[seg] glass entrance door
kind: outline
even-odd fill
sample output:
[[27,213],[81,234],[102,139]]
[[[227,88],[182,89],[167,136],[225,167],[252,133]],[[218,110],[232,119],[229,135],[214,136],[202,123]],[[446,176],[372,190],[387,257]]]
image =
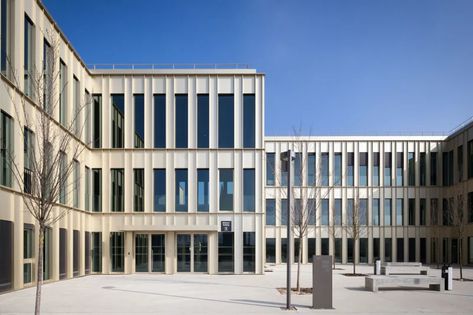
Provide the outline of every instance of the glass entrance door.
[[194,272],[208,272],[208,268],[207,264],[208,260],[208,238],[206,234],[193,234],[193,240],[194,244],[193,245],[194,250],[193,257],[193,262]]
[[177,237],[177,271],[180,272],[190,272],[191,270],[191,234],[178,234]]
[[153,234],[151,237],[151,246],[152,268],[152,272],[160,272],[164,273],[165,271],[165,235],[163,234]]

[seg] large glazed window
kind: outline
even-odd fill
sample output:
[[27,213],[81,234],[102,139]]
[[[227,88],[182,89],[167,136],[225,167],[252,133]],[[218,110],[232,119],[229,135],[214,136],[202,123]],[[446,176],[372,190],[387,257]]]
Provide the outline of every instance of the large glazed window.
[[354,153],[352,152],[348,152],[347,155],[347,176],[346,181],[347,186],[353,186],[354,184]]
[[266,153],[266,185],[269,186],[274,186],[275,184],[275,153]]
[[124,135],[125,121],[124,112],[125,108],[124,99],[124,94],[111,94],[112,127],[112,148],[124,148]]
[[276,261],[276,247],[275,238],[266,238],[266,263],[275,263]]
[[255,232],[243,232],[243,272],[255,272]]
[[153,197],[154,205],[154,212],[165,212],[166,210],[166,170],[164,169],[154,169],[154,193]]
[[102,144],[101,137],[101,123],[102,103],[102,95],[100,94],[93,94],[92,99],[92,119],[93,123],[92,132],[92,138],[93,136],[92,143],[94,148],[100,148]]
[[10,9],[10,0],[0,0],[0,70],[3,75],[8,75],[8,69],[10,68],[8,59],[10,56],[11,34],[10,27],[11,23],[10,18],[11,7]]
[[68,110],[67,101],[67,67],[63,60],[60,60],[59,79],[59,119],[60,123],[64,126],[67,126],[67,108]]
[[33,274],[34,250],[35,246],[34,239],[34,225],[30,224],[24,224],[23,253],[24,262],[23,269],[24,271],[23,276],[23,280],[25,284],[33,281]]
[[166,146],[166,94],[155,94],[154,97],[154,148],[165,148]]
[[415,152],[408,152],[408,185],[411,186],[415,186]]
[[403,186],[403,182],[404,176],[403,175],[404,169],[404,156],[403,152],[397,152],[396,155],[396,186]]
[[391,186],[392,184],[392,153],[390,152],[385,152],[384,155],[384,186]]
[[266,225],[275,225],[276,223],[276,216],[275,211],[276,213],[275,205],[276,207],[275,199],[266,199],[266,214],[265,212],[266,218]]
[[243,206],[243,211],[248,212],[254,212],[255,210],[255,170],[253,169],[244,169],[243,172],[244,188],[243,186],[244,195]]
[[[30,97],[33,97],[33,88],[32,83],[33,85],[32,77],[34,69],[35,69],[34,60],[35,53],[34,48],[34,39],[35,37],[34,26],[32,22],[29,17],[25,13],[24,34],[24,94]],[[3,32],[2,37],[3,39]]]
[[80,164],[77,160],[73,160],[73,207],[78,208],[79,208],[80,185]]
[[98,273],[102,272],[102,233],[100,232],[92,232],[92,272],[94,272]]
[[144,94],[135,94],[134,97],[134,148],[144,148]]
[[313,151],[312,153],[308,153],[307,162],[307,185],[310,186],[314,186],[316,183],[316,155]]
[[93,192],[92,190],[93,195],[92,204],[92,211],[95,212],[101,212],[102,210],[102,196],[101,191],[102,193],[102,170],[100,169],[93,169],[92,172],[92,186]]
[[73,128],[74,134],[78,137],[80,137],[81,129],[81,122],[82,124],[81,117],[82,113],[81,104],[81,97],[80,82],[77,77],[73,76],[73,105],[72,112]]
[[234,148],[234,94],[219,94],[218,97],[218,147],[221,148]]
[[188,94],[176,94],[175,97],[175,148],[187,148],[188,146]]
[[25,127],[24,130],[24,180],[23,178],[24,184],[24,193],[32,193],[33,182],[32,171],[34,159],[34,133],[29,129]]
[[63,204],[66,204],[67,196],[67,188],[66,169],[67,157],[65,153],[60,151],[59,156],[59,202]]
[[78,230],[73,230],[73,276],[75,277],[79,275],[79,271],[80,253],[80,235]]
[[234,232],[218,232],[218,272],[223,273],[234,273]]
[[419,155],[419,175],[420,173],[419,180],[420,186],[425,186],[426,184],[426,154],[425,152],[421,152]]
[[219,169],[219,196],[220,194],[219,203],[219,209],[222,211],[233,211],[233,197],[234,193],[233,174],[233,169]]
[[135,237],[135,271],[138,272],[148,272],[148,235],[146,234],[137,234]]
[[176,169],[175,172],[175,212],[188,212],[188,173],[187,169]]
[[372,178],[372,186],[379,186],[380,180],[379,175],[380,177],[380,153],[378,152],[373,152],[372,158],[373,158]]
[[67,230],[63,228],[60,228],[59,231],[59,275],[60,279],[65,279],[67,275]]
[[144,210],[144,169],[134,169],[134,211],[137,212],[143,212]]
[[302,154],[301,152],[297,152],[295,153],[294,166],[294,178],[293,176],[294,182],[294,186],[298,187],[301,186],[302,186],[303,176],[303,169],[304,171],[303,164]]
[[403,225],[404,212],[404,208],[403,199],[401,198],[397,198],[396,203],[396,225],[401,226]]
[[124,272],[124,232],[110,232],[110,243],[111,265],[111,272]]
[[12,173],[10,157],[12,153],[13,147],[13,138],[12,134],[13,128],[13,121],[11,117],[2,111],[0,114],[0,185],[11,187],[12,185]]
[[341,186],[342,182],[342,153],[335,153],[334,156],[334,170],[333,185],[336,186]]
[[12,221],[0,220],[0,292],[10,290],[13,286],[13,227]]
[[52,108],[51,103],[52,99],[53,83],[53,76],[54,62],[55,62],[52,48],[48,41],[45,38],[43,41],[43,98],[43,107],[45,111],[51,114]]
[[197,125],[198,130],[197,137],[197,144],[198,148],[209,148],[209,94],[198,94],[197,97],[197,109],[198,113],[197,114],[198,118]]
[[84,208],[86,211],[90,211],[91,193],[91,171],[89,167],[85,166],[85,178],[84,201]]
[[389,226],[392,225],[392,199],[384,199],[384,224],[385,226]]
[[468,143],[468,179],[473,178],[473,140],[470,140]]
[[325,152],[321,154],[321,172],[322,178],[321,185],[324,186],[328,186],[329,184],[329,172],[330,167],[329,162],[329,153]]
[[208,212],[209,210],[209,170],[207,169],[198,169],[197,172],[197,210],[200,212]]
[[152,272],[165,272],[165,235],[163,234],[155,234],[151,236],[152,265]]
[[124,210],[124,169],[111,169],[111,212],[123,212]]
[[368,153],[366,152],[360,152],[359,155],[359,186],[367,186],[368,184]]
[[255,148],[255,94],[243,94],[243,107],[244,105],[243,112],[243,144],[244,148]]

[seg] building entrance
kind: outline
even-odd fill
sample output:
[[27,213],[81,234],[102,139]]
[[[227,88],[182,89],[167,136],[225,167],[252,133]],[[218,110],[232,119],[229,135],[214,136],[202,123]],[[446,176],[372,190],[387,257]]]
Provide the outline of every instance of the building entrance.
[[208,234],[177,234],[176,239],[176,243],[177,249],[176,253],[177,263],[177,272],[208,272]]

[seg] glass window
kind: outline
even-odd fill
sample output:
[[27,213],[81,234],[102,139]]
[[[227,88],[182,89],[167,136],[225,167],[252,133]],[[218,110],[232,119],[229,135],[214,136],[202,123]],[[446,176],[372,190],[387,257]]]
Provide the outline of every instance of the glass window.
[[403,186],[403,171],[404,167],[403,152],[397,152],[396,155],[396,186]]
[[421,226],[426,225],[426,200],[425,198],[421,198],[420,200],[419,207],[419,218],[420,222],[419,223]]
[[80,164],[77,160],[73,160],[73,207],[78,208],[79,208],[80,185]]
[[154,202],[154,212],[165,212],[166,210],[166,170],[164,169],[154,169],[154,192],[153,196]]
[[274,186],[275,184],[275,153],[266,153],[266,185],[269,186]]
[[274,225],[276,224],[275,209],[275,199],[266,199],[266,225]]
[[28,283],[32,282],[32,271],[33,263],[32,259],[34,258],[34,250],[35,246],[34,239],[34,225],[30,224],[24,224],[24,229],[23,250],[24,256],[23,254],[24,260],[24,283]]
[[73,230],[73,276],[76,277],[79,275],[79,268],[80,256],[79,252],[80,248],[80,235],[78,230]]
[[367,186],[368,184],[368,153],[366,152],[360,152],[359,155],[359,160],[360,158],[359,165],[359,186]]
[[194,272],[208,272],[208,238],[207,234],[193,234],[194,264]]
[[457,166],[458,180],[460,183],[463,179],[463,147],[461,144],[457,149]]
[[426,154],[425,152],[421,152],[419,155],[419,169],[420,179],[419,177],[420,186],[425,186],[426,184]]
[[92,272],[94,272],[98,273],[102,272],[102,233],[100,232],[92,232],[92,244],[91,249],[92,251],[91,255],[92,259]]
[[397,198],[396,203],[396,225],[401,226],[403,225],[404,210],[403,199],[401,198]]
[[72,111],[73,115],[71,119],[73,120],[73,131],[75,135],[79,138],[80,138],[81,126],[82,121],[81,120],[81,107],[80,109],[81,103],[81,99],[80,94],[81,96],[80,87],[80,83],[77,77],[73,76],[73,106]]
[[102,198],[101,193],[102,189],[102,170],[100,169],[92,169],[92,190],[93,188],[92,211],[95,212],[101,212],[102,210]]
[[276,254],[275,238],[266,238],[266,263],[274,263],[276,262],[275,258]]
[[287,243],[287,238],[281,238],[281,257],[281,263],[286,263],[287,259],[287,252],[288,248]]
[[165,148],[166,146],[166,94],[155,94],[154,97],[154,148]]
[[146,234],[136,234],[135,237],[135,271],[138,272],[148,272],[148,235]]
[[322,208],[321,225],[328,225],[329,223],[329,200],[327,199],[322,199]]
[[10,5],[10,1],[6,0],[2,0],[0,10],[1,10],[0,23],[0,70],[3,75],[8,75],[7,70],[9,68],[8,63],[8,59],[10,54],[11,32],[9,28],[11,23],[10,18],[10,14],[11,10]]
[[437,185],[437,152],[431,152],[430,155],[431,160],[430,171],[430,184],[433,186]]
[[198,169],[197,172],[197,206],[198,206],[197,210],[200,212],[208,212],[209,210],[209,170],[207,169]]
[[431,220],[430,224],[433,225],[437,225],[438,223],[438,214],[439,216],[438,209],[438,199],[436,198],[432,198],[430,201],[430,208],[431,206],[430,213],[430,220]]
[[322,182],[322,186],[329,186],[329,168],[330,170],[329,161],[329,153],[322,153],[321,156],[321,162]]
[[308,153],[308,163],[307,168],[308,172],[307,177],[308,186],[314,186],[316,183],[316,175],[315,171],[316,167],[316,157],[315,153]]
[[415,256],[416,256],[415,240],[417,240],[414,238],[409,238],[408,241],[408,261],[411,262],[415,262],[416,260]]
[[143,212],[144,210],[144,169],[133,169],[134,173],[134,211],[137,212]]
[[[33,85],[32,77],[34,74],[33,72],[35,68],[34,61],[35,52],[34,49],[34,45],[35,31],[34,26],[32,22],[25,13],[24,36],[24,94],[30,97],[33,97]],[[2,34],[2,40],[3,38],[3,32]],[[1,2],[6,2],[5,0]]]
[[61,279],[65,279],[67,275],[67,264],[68,258],[67,249],[68,245],[67,238],[68,238],[66,229],[60,227],[59,232],[59,278]]
[[198,148],[209,148],[209,94],[197,94],[197,125],[198,129],[197,140],[197,144]]
[[352,238],[348,238],[347,241],[347,261],[348,263],[352,263],[354,258],[354,240]]
[[335,199],[334,200],[334,210],[333,208],[334,214],[334,224],[337,225],[341,225],[342,223],[342,199],[337,199],[339,198]]
[[176,169],[175,172],[175,212],[188,212],[188,173],[187,169]]
[[373,157],[372,155],[373,161],[373,165],[372,182],[372,186],[379,186],[380,180],[379,178],[380,174],[380,153],[378,152],[373,152]]
[[391,186],[392,182],[392,176],[391,172],[392,166],[392,153],[390,152],[385,152],[384,155],[384,186]]
[[92,129],[91,120],[91,107],[92,99],[90,94],[88,90],[86,88],[84,91],[84,112],[85,110],[84,125],[85,132],[84,139],[86,144],[90,146],[92,145],[91,138],[91,127]]
[[342,261],[342,238],[336,238],[335,241],[334,246],[335,244],[335,260],[337,263],[341,263]]
[[347,199],[346,210],[346,217],[347,215],[346,221],[348,226],[352,226],[355,212],[354,214],[354,199],[350,199]]
[[155,234],[151,235],[151,243],[152,263],[152,272],[165,272],[165,235],[163,234]]
[[111,272],[124,272],[124,232],[110,232],[110,241],[111,263]]
[[367,263],[368,261],[368,238],[360,238],[359,243],[360,251],[360,255],[359,259],[360,263]]
[[379,226],[380,224],[380,202],[379,198],[373,198],[372,201],[372,219],[373,223],[371,223],[375,226]]
[[111,200],[111,212],[124,212],[124,169],[111,169],[111,193],[112,191]]
[[287,226],[288,218],[288,206],[287,199],[281,199],[281,206],[280,211],[281,215],[280,219],[281,225],[285,226],[286,224]]
[[360,226],[361,225],[367,225],[368,223],[368,199],[362,198],[360,199],[359,200],[359,214],[358,212],[359,218],[358,218]]
[[243,121],[243,148],[254,148],[255,146],[255,105],[255,94],[243,94],[243,116],[244,114]]
[[233,211],[233,197],[234,193],[233,178],[233,169],[219,169],[219,192],[220,196],[219,201],[219,209],[222,211]]
[[280,163],[281,168],[280,172],[281,180],[280,186],[284,186],[283,187],[288,185],[288,172],[287,170],[283,168],[283,162]]
[[390,238],[385,238],[384,247],[385,247],[384,256],[384,261],[387,262],[392,262],[392,239]]
[[415,153],[413,152],[408,152],[408,181],[409,186],[415,186]]
[[92,139],[93,147],[96,148],[100,148],[101,146],[101,124],[102,102],[102,95],[100,94],[93,94],[92,99],[92,118],[93,124],[92,133],[93,141]]
[[467,145],[468,146],[468,150],[467,154],[468,154],[467,158],[468,164],[468,179],[473,178],[473,140],[470,140]]
[[233,232],[218,232],[218,272],[222,273],[223,272],[227,272],[234,273],[234,236]]
[[380,260],[380,238],[373,238],[373,261]]
[[255,170],[253,169],[244,169],[243,172],[243,190],[244,194],[243,207],[243,211],[248,212],[254,212],[255,210]]
[[219,148],[234,148],[234,94],[218,94],[218,140]]
[[243,272],[255,272],[255,232],[243,232]]
[[10,157],[12,153],[13,147],[13,137],[12,133],[13,129],[13,122],[11,117],[2,111],[0,114],[0,184],[5,186],[12,187],[12,171]]
[[24,179],[23,177],[24,185],[24,193],[32,193],[32,188],[33,182],[32,171],[34,159],[34,133],[28,128],[24,127]]
[[408,201],[408,225],[415,225],[415,199],[411,198]]
[[347,182],[347,186],[353,186],[354,184],[354,153],[352,152],[348,152],[347,155]]
[[468,223],[473,223],[473,192],[469,192],[468,195]]
[[51,101],[53,94],[52,90],[53,84],[53,76],[55,75],[53,72],[55,60],[53,60],[54,58],[53,50],[51,46],[45,38],[43,40],[43,86],[44,84],[43,93],[43,106],[44,110],[50,114],[52,114],[52,110]]
[[175,94],[175,102],[176,106],[175,113],[175,148],[188,148],[188,94]]
[[314,198],[311,198],[307,199],[307,204],[305,209],[303,209],[308,217],[308,224],[311,225],[315,225],[316,223],[316,202]]
[[59,188],[59,202],[63,204],[66,204],[67,194],[66,188],[67,184],[67,175],[66,171],[67,165],[66,166],[67,161],[67,157],[65,153],[60,151],[59,156],[59,178],[58,182]]
[[392,199],[384,199],[384,224],[385,226],[389,226],[392,225]]
[[134,148],[143,148],[144,146],[144,94],[134,94],[134,130],[135,128],[134,137]]
[[298,152],[295,153],[294,166],[294,186],[302,186],[303,168],[302,162],[303,163],[302,157],[302,153]]
[[86,211],[90,211],[91,193],[90,188],[91,190],[91,171],[89,167],[85,166],[85,178],[84,201],[84,208]]
[[402,238],[397,238],[396,240],[397,252],[396,261],[399,262],[404,262],[404,239]]
[[333,185],[336,186],[341,186],[342,182],[342,153],[335,153],[334,156],[334,170]]
[[112,148],[124,148],[124,133],[125,123],[124,118],[125,120],[124,113],[125,108],[124,99],[124,94],[111,94],[112,110]]
[[68,127],[67,124],[67,111],[68,107],[67,104],[67,84],[68,80],[67,77],[67,67],[62,59],[60,60],[59,79],[59,120],[62,125]]
[[308,241],[307,248],[308,246],[307,252],[308,258],[308,262],[311,263],[313,262],[313,256],[316,255],[316,239],[314,238],[308,238],[307,241]]

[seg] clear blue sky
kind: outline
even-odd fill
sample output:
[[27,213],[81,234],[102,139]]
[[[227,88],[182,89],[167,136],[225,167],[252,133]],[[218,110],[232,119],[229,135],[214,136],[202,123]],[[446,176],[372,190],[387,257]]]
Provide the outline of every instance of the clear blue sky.
[[415,0],[326,1],[214,0],[210,1],[90,0],[73,1],[45,0],[46,6],[86,63],[246,63],[266,75],[266,135],[292,135],[294,127],[312,135],[343,134],[349,135],[394,133],[400,131],[417,133],[422,131],[445,132],[473,115],[473,0]]

